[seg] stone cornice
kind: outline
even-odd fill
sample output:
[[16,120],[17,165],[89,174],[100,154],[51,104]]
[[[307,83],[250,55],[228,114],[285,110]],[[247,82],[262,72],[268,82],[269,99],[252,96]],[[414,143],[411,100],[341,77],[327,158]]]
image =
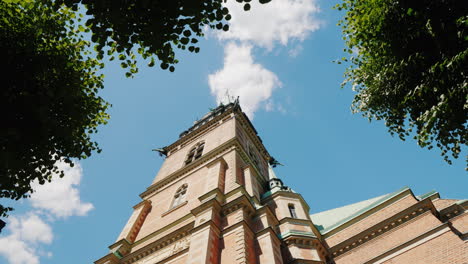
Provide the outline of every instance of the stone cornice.
[[185,136],[180,138],[177,141],[164,148],[169,152],[173,150],[178,146],[184,144],[201,135],[213,129],[217,126],[220,125],[220,121],[225,120],[226,116],[234,114],[237,120],[242,124],[251,140],[261,152],[266,160],[268,160],[270,156],[259,137],[257,132],[248,117],[244,114],[239,106],[233,105],[235,106],[231,106],[223,112],[213,118],[202,125]]
[[203,203],[207,201],[212,199],[216,199],[220,204],[223,203],[224,199],[224,195],[219,188],[214,188],[214,189],[198,197],[199,201]]
[[[320,241],[319,239],[312,234],[312,236],[303,232],[290,230],[292,231],[280,239],[287,245],[293,245],[298,246],[304,248],[312,248],[316,249],[323,259],[324,257],[329,255],[327,250]],[[313,263],[322,263],[324,262],[317,261],[315,262],[310,262]],[[297,262],[300,263],[305,263],[303,262]]]
[[[207,153],[192,163],[188,165],[183,167],[176,171],[170,174],[164,178],[154,183],[150,186],[139,196],[143,199],[147,199],[151,195],[164,187],[168,185],[172,182],[180,178],[188,175],[188,173],[202,168],[205,164],[210,164],[215,161],[222,158],[222,155],[234,149],[238,150],[238,152],[243,160],[248,163],[251,163],[250,159],[244,150],[240,143],[236,137],[234,137],[216,148]],[[257,172],[255,175],[260,182],[265,181],[258,170],[254,165],[253,167]]]
[[112,253],[110,253],[99,259],[94,262],[96,264],[114,264],[118,263],[119,259],[119,258]]
[[304,225],[310,227],[315,236],[321,240],[322,240],[322,237],[320,233],[310,219],[302,219],[287,217],[284,218],[280,220],[280,224],[287,223]]
[[243,112],[239,111],[238,111],[236,115],[236,120],[242,125],[244,125],[241,127],[247,128],[246,131],[248,135],[252,142],[262,154],[264,158],[268,161],[270,157],[270,156],[263,143],[257,133],[257,132],[248,118]]
[[325,262],[321,261],[312,260],[300,259],[297,259],[293,260],[287,263],[290,264],[325,264]]
[[262,175],[260,171],[254,164],[251,159],[251,158],[247,153],[240,142],[238,142],[238,148],[240,151],[238,152],[240,155],[243,161],[248,165],[243,168],[244,169],[248,167],[252,168],[255,172],[254,175],[260,183],[264,183],[267,180],[268,176],[269,175]]
[[219,121],[220,121],[232,113],[234,109],[232,107],[214,117],[198,128],[192,131],[188,134],[187,135],[180,138],[173,143],[166,147],[165,147],[169,153],[171,151],[179,145],[183,144],[200,135],[205,133],[206,132],[219,125],[220,125]]
[[305,212],[307,216],[309,219],[310,220],[309,212],[310,208],[301,195],[298,193],[287,191],[278,191],[262,199],[262,204],[267,204],[269,201],[274,199],[275,197],[280,196],[294,198],[299,198],[300,201],[306,212]]
[[184,221],[191,221],[187,224],[183,226],[190,226],[188,225],[194,226],[194,220],[195,220],[194,216],[190,213],[169,224],[155,231],[136,241],[132,244],[132,248],[159,235],[164,232],[168,231],[169,229],[178,225],[179,224],[184,223]]
[[196,216],[202,212],[210,208],[214,208],[214,209],[218,210],[222,207],[221,206],[217,199],[213,198],[213,199],[208,200],[191,210],[191,213],[195,216]]
[[118,247],[122,245],[126,247],[128,247],[132,244],[127,239],[123,238],[124,239],[121,239],[110,245],[108,248],[112,251],[112,249]]
[[440,217],[443,222],[447,221],[447,220],[457,216],[464,213],[465,211],[464,207],[462,205],[455,203],[439,211]]
[[435,236],[440,235],[443,233],[450,231],[448,223],[444,223],[416,237],[397,246],[363,263],[364,264],[370,264],[381,263],[386,260],[385,258],[390,256],[394,254],[397,255],[399,251],[401,252],[406,248],[411,249],[409,248],[417,246],[426,240],[431,239]]
[[249,195],[246,190],[244,186],[240,185],[239,186],[225,194],[224,195],[224,201],[228,201],[232,200],[230,198],[234,197],[236,198],[240,196],[240,195],[244,195],[248,197],[249,197]]
[[429,212],[437,216],[437,211],[429,198],[427,198],[415,204],[387,219],[386,220],[374,225],[338,244],[334,246],[329,250],[333,256],[335,258],[367,242],[399,226],[404,223],[409,221],[422,214]]
[[321,234],[324,238],[328,238],[357,222],[382,209],[400,200],[409,195],[411,195],[416,201],[417,199],[409,188],[405,187],[402,191],[390,197],[384,201],[377,205],[376,205],[362,213],[353,217],[342,222],[340,222],[335,226],[329,228],[331,229]]
[[184,226],[175,231],[170,234],[163,237],[123,257],[121,261],[124,264],[129,264],[134,262],[150,254],[171,244],[191,234],[193,227],[193,223]]
[[183,167],[176,171],[168,175],[164,178],[154,183],[150,186],[142,193],[140,195],[141,198],[144,199],[153,193],[177,179],[188,174],[190,172],[197,169],[201,169],[203,167],[202,165],[210,163],[214,159],[219,159],[218,155],[222,154],[229,149],[236,146],[238,147],[240,146],[236,138],[232,138],[223,144],[207,153],[188,165]]
[[256,232],[255,235],[257,238],[262,236],[267,233],[269,233],[274,239],[277,243],[281,243],[281,241],[280,239],[274,230],[273,227],[269,226],[261,230]]
[[161,214],[161,218],[162,218],[167,215],[186,205],[188,202],[189,201],[185,201],[180,204],[174,207],[173,207],[166,211]]
[[280,223],[281,224],[286,223],[290,223],[304,225],[310,226],[312,227],[313,225],[311,221],[310,220],[295,218],[289,217],[285,217],[279,221]]
[[209,220],[195,227],[191,230],[191,233],[196,233],[201,230],[208,226],[210,226],[216,233],[220,233],[221,232],[219,228],[213,220]]
[[[316,236],[311,232],[296,230],[288,230],[286,233],[278,235],[280,239],[281,239],[287,243],[285,244],[290,244],[293,242],[287,242],[290,241],[292,239],[298,239],[306,241],[315,241],[320,242]],[[307,243],[303,245],[310,244],[308,243]]]
[[243,195],[231,201],[224,205],[223,206],[221,213],[222,216],[226,216],[231,213],[241,208],[245,208],[249,211],[247,211],[248,214],[252,214],[256,211],[254,206],[246,194]]
[[133,205],[133,209],[136,209],[140,207],[140,206],[147,205],[147,204],[151,205],[151,201],[149,200],[144,200],[140,202],[134,206]]
[[245,220],[242,220],[238,222],[229,226],[228,227],[223,229],[221,233],[221,236],[225,236],[231,232],[232,231],[241,226],[242,226],[248,230],[253,234],[255,234],[255,233],[249,225]]
[[264,205],[256,210],[256,217],[259,217],[264,213],[269,217],[274,220],[275,223],[273,224],[276,226],[280,223],[278,219],[274,213],[272,211],[267,205]]

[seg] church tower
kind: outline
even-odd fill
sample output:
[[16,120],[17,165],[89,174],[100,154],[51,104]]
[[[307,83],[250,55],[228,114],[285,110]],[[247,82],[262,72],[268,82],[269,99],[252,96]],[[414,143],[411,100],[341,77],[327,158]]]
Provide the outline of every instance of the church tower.
[[321,235],[310,219],[308,206],[300,194],[296,193],[286,186],[274,173],[270,165],[274,160],[267,151],[253,126],[237,102],[215,108],[181,134],[178,140],[159,151],[167,156],[154,181],[140,196],[142,201],[133,207],[133,212],[114,244],[110,245],[110,253],[95,262],[97,264],[238,264],[326,263],[328,253],[321,241]]

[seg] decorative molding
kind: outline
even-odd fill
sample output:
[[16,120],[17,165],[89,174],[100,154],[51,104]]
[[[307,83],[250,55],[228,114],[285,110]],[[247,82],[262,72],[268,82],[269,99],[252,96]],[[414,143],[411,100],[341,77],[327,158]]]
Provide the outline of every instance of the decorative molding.
[[141,206],[145,205],[149,203],[149,205],[151,205],[151,201],[149,200],[144,200],[140,202],[134,206],[133,205],[133,209],[136,209],[140,207]]
[[184,145],[188,144],[188,142],[200,135],[205,133],[213,129],[219,125],[221,124],[221,120],[228,115],[234,112],[232,107],[227,109],[223,112],[221,112],[210,120],[198,128],[191,131],[187,134],[185,136],[181,137],[173,143],[166,147],[168,151],[171,151],[180,145]]
[[328,238],[336,234],[346,228],[376,212],[383,208],[388,206],[401,200],[409,195],[413,196],[417,201],[417,199],[412,192],[408,187],[404,187],[396,193],[392,193],[390,197],[386,197],[383,201],[379,201],[377,205],[373,204],[371,208],[366,208],[357,212],[350,217],[343,220],[329,227],[321,232],[323,237]]
[[[261,221],[257,218],[261,218],[263,214],[264,215],[268,218],[266,219],[272,219],[274,223],[272,224],[276,227],[278,226],[280,222],[277,217],[272,211],[271,208],[266,205],[264,205],[261,207],[256,209],[255,216],[255,218],[251,220],[256,221]],[[271,227],[267,226],[262,230],[258,230],[257,233],[259,233],[264,232],[262,231]]]
[[239,117],[239,119],[237,119],[242,126],[246,131],[248,135],[253,143],[261,152],[266,160],[268,160],[270,156],[268,152],[264,146],[263,143],[254,127],[248,118],[242,111],[238,111],[235,117]]
[[268,196],[261,199],[262,204],[268,204],[270,201],[279,196],[291,198],[299,199],[299,201],[302,205],[305,211],[308,218],[310,218],[310,216],[308,214],[310,208],[301,195],[298,193],[287,191],[280,190],[280,191],[275,192]]
[[219,211],[221,207],[221,206],[218,200],[216,199],[211,199],[206,201],[200,205],[196,207],[191,210],[191,213],[195,216],[199,215],[200,213],[207,210],[208,209],[213,209],[217,211]]
[[289,217],[284,217],[286,218],[282,218],[279,222],[281,223],[279,224],[288,223],[300,225],[308,226],[312,228],[313,226],[312,222],[310,220],[306,219],[302,219]]
[[371,227],[332,247],[330,251],[334,258],[335,258],[387,232],[413,219],[418,216],[423,214],[427,212],[431,212],[432,214],[436,215],[437,212],[429,197],[423,200],[394,215],[386,220],[379,223]]
[[318,239],[313,232],[304,231],[291,229],[285,233],[279,234],[278,237],[286,241],[288,238],[293,237],[305,238],[316,239],[318,242]]
[[[189,224],[156,241],[153,242],[136,251],[131,253],[126,256],[121,260],[122,264],[128,264],[133,263],[137,264],[156,263],[173,255],[189,247],[190,235],[192,231],[193,224]],[[146,257],[155,253],[156,251],[158,254],[154,256],[159,256],[156,260],[155,257],[147,258]]]
[[[307,234],[303,234],[307,232],[305,232],[290,230],[293,232],[289,232],[289,234],[281,239],[287,246],[292,245],[301,247],[305,248],[316,249],[319,254],[320,259],[325,259],[325,257],[329,255],[328,251],[327,250],[317,237],[314,236],[313,233]],[[313,263],[324,263],[319,261],[317,262],[310,262]],[[300,261],[298,262],[292,262],[295,263],[303,263]]]
[[242,226],[245,228],[249,229],[252,234],[254,234],[253,230],[252,229],[249,225],[245,220],[242,220],[238,222],[227,227],[222,230],[221,235],[221,236],[225,236],[229,234],[233,231],[235,231],[238,227]]
[[94,262],[96,264],[117,264],[119,262],[119,258],[112,253],[110,253],[105,256],[99,259]]
[[188,173],[192,171],[197,169],[201,169],[203,165],[211,162],[213,158],[219,158],[218,156],[231,149],[231,148],[235,148],[240,146],[235,137],[234,137],[221,145],[202,156],[198,159],[186,166],[185,166],[178,170],[170,174],[158,181],[157,181],[147,188],[144,192],[140,194],[140,197],[144,199],[145,198],[161,189],[177,179],[188,175]]
[[[181,232],[181,230],[189,230],[193,227],[195,223],[195,219],[193,215],[190,213],[169,224],[159,229],[136,241],[132,244],[132,247],[135,247],[153,238],[158,236],[176,226],[182,224],[186,222],[183,226],[175,231],[171,232],[172,233],[177,232]],[[163,238],[160,238],[155,241],[158,241],[162,239]]]
[[322,261],[310,260],[300,259],[296,259],[289,262],[287,263],[290,264],[324,264],[326,263]]
[[185,201],[180,204],[176,206],[171,208],[165,212],[161,214],[161,218],[180,208],[187,204],[188,202],[189,201]]
[[[194,140],[206,132],[210,131],[224,122],[228,121],[233,117],[237,117],[236,120],[239,120],[245,129],[247,133],[250,137],[252,141],[262,153],[267,161],[270,156],[268,152],[264,146],[257,132],[252,124],[246,115],[242,111],[238,105],[234,105],[230,106],[225,106],[228,108],[221,112],[217,115],[198,128],[191,131],[186,135],[180,138],[176,141],[165,148],[170,152],[174,150],[180,145],[185,145]],[[225,118],[230,115],[232,116],[229,118]]]
[[[139,195],[142,199],[149,198],[149,196],[158,191],[172,182],[182,177],[187,176],[189,172],[200,169],[205,165],[213,162],[217,159],[223,158],[219,155],[223,155],[233,149],[237,150],[244,162],[251,164],[253,163],[250,158],[247,154],[239,141],[236,136],[221,145],[207,153],[200,158],[189,164],[170,174],[158,181],[157,181],[150,186],[143,192]],[[262,177],[259,169],[255,166],[251,166],[255,169],[256,173],[254,174],[260,183],[264,182],[266,176]]]
[[221,203],[224,201],[224,195],[218,187],[217,187],[212,190],[198,197],[199,201],[203,203],[212,199],[214,199]]
[[444,223],[416,237],[397,246],[363,263],[364,264],[379,264],[394,257],[403,253],[413,248],[422,244],[427,241],[443,234],[450,231],[450,229],[447,223]]
[[247,214],[251,216],[256,212],[255,208],[248,197],[244,192],[243,195],[235,199],[224,205],[221,211],[221,216],[226,216],[235,211],[239,209],[246,209]]
[[440,217],[442,222],[448,221],[448,220],[464,213],[465,209],[459,204],[455,203],[439,211]]
[[185,237],[180,239],[168,245],[151,251],[148,255],[144,255],[141,259],[134,262],[125,262],[123,263],[146,264],[152,264],[157,263],[175,255],[180,252],[185,250],[189,248],[190,244],[190,236]]

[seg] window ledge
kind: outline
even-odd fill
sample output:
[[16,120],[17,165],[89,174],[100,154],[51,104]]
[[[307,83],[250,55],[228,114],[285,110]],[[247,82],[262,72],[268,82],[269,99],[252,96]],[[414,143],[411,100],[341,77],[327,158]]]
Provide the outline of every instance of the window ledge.
[[182,207],[188,203],[188,201],[184,201],[184,202],[170,209],[162,214],[161,217],[163,217],[180,208],[181,207]]

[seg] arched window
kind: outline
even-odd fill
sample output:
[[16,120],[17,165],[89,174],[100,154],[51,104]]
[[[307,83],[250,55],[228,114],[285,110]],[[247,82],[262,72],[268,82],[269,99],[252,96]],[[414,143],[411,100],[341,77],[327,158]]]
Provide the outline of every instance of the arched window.
[[294,204],[288,204],[288,208],[291,216],[293,218],[298,218],[296,212]]
[[187,189],[188,185],[187,184],[183,184],[176,192],[174,196],[174,197],[171,208],[173,208],[181,204],[185,201],[186,197]]
[[185,161],[185,165],[187,165],[198,159],[202,156],[205,142],[201,142],[197,144],[191,149],[190,150]]

